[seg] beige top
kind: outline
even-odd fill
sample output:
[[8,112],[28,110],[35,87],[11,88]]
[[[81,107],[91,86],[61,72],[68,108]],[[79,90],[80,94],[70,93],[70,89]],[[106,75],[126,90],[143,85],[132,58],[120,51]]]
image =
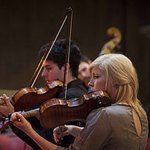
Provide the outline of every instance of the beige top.
[[[140,118],[141,124],[141,133],[139,137],[137,134],[136,129],[134,123],[132,112],[132,108],[129,106],[117,104],[108,107],[100,108],[92,111],[87,118],[86,125],[86,127],[82,130],[80,134],[75,140],[73,144],[68,148],[65,149],[68,150],[144,150],[147,142],[148,132],[148,123],[147,118],[144,117],[144,116]],[[57,150],[63,150],[66,148],[58,147],[57,146]]]
[[[141,124],[141,132],[140,136],[138,136],[136,130],[132,114],[132,108],[129,106],[116,104],[108,107],[96,109],[90,113],[87,119],[86,126],[81,132],[79,136],[75,139],[74,143],[68,148],[65,149],[72,150],[144,150],[147,142],[148,132],[148,123],[147,118],[144,117],[144,116],[140,118]],[[57,150],[62,150],[66,148],[58,147]]]

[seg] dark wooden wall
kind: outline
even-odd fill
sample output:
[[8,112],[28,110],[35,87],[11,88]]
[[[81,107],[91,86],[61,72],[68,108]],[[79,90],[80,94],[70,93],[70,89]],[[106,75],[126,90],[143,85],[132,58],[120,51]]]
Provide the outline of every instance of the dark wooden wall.
[[[146,1],[128,0],[71,0],[69,1],[61,0],[0,0],[0,53],[1,51],[0,60],[0,89],[17,89],[28,86],[33,73],[38,61],[38,51],[41,46],[53,39],[59,28],[63,18],[66,7],[71,6],[74,12],[72,36],[72,39],[76,41],[80,47],[82,52],[87,55],[92,59],[96,58],[102,46],[107,42],[108,38],[106,35],[107,28],[114,26],[118,27],[122,33],[122,39],[121,46],[122,52],[132,60],[137,69],[139,75],[140,87],[140,98],[147,102],[150,98],[150,57],[150,8],[150,2]],[[66,28],[65,26],[60,36],[62,38],[66,38]]]

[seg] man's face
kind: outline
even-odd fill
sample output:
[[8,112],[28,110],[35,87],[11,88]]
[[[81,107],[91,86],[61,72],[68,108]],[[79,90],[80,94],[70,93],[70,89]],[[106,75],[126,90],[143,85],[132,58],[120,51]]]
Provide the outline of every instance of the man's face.
[[52,61],[48,60],[46,60],[43,64],[43,69],[42,74],[41,74],[43,78],[44,78],[47,83],[54,82],[52,81],[59,80],[63,82],[64,78],[64,67],[61,67],[61,70],[57,65],[57,64]]
[[78,69],[79,73],[78,78],[82,80],[87,83],[88,81],[89,83],[90,77],[89,64],[85,62],[81,62],[79,66],[79,71]]

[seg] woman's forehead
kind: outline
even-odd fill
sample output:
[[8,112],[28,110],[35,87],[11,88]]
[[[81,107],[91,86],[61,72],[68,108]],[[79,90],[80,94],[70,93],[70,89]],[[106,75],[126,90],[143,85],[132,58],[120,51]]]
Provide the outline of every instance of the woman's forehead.
[[96,67],[91,68],[91,72],[104,72],[104,71],[103,67],[99,66],[94,66]]

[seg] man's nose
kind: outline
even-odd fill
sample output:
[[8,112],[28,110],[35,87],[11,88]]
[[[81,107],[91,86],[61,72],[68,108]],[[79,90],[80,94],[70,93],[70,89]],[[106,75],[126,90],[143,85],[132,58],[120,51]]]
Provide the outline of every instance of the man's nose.
[[42,77],[45,77],[46,75],[46,70],[44,68],[41,74]]
[[86,72],[82,72],[82,76],[85,77],[87,77],[87,73]]

